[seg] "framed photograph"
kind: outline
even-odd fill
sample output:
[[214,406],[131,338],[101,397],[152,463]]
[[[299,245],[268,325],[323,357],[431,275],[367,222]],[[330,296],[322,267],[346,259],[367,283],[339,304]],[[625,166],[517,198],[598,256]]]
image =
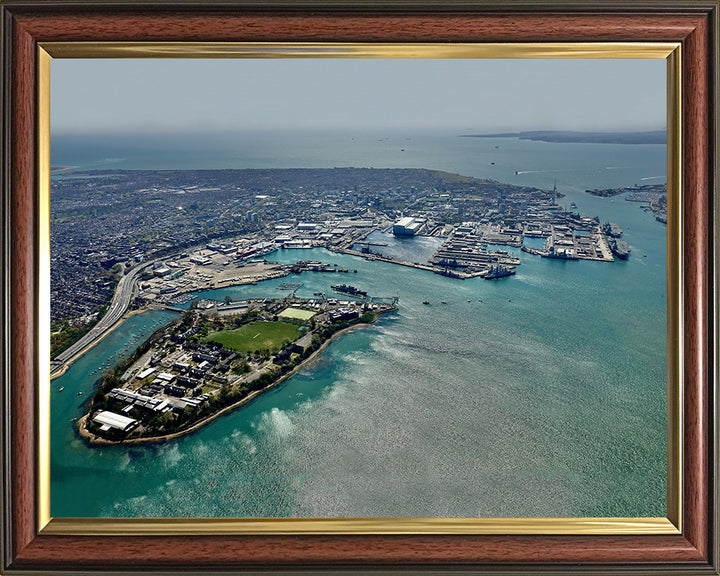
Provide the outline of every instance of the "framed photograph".
[[6,573],[230,573],[307,572],[638,573],[717,574],[717,333],[716,246],[718,2],[611,3],[427,3],[61,2],[2,2],[3,371],[3,564]]

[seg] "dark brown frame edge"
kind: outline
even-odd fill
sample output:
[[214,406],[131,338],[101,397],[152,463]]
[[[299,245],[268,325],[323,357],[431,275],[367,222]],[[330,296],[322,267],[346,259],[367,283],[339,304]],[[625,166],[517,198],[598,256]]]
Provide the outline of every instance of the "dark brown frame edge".
[[[588,3],[543,0],[539,2],[353,2],[227,1],[198,3],[193,1],[0,0],[1,47],[0,94],[2,106],[0,185],[2,189],[1,267],[2,416],[2,554],[0,571],[6,574],[69,573],[333,573],[354,572],[411,573],[718,574],[716,337],[716,255],[718,0],[599,1]],[[488,42],[657,41],[682,43],[683,169],[682,219],[684,255],[684,407],[683,534],[655,536],[339,536],[146,536],[90,537],[41,535],[37,529],[37,446],[36,394],[38,355],[35,345],[37,286],[36,56],[39,41],[219,41]]]

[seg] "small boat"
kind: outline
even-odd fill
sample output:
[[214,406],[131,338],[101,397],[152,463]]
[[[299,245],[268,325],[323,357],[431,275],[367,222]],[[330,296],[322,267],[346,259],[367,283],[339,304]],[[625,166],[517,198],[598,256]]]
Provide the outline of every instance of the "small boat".
[[83,394],[80,390],[78,393],[77,391],[77,395],[79,396]]
[[60,388],[59,391],[60,392],[62,392],[64,390],[64,386]]
[[447,302],[445,301],[441,301],[441,304],[447,304]]
[[430,303],[430,302],[426,300],[427,301],[423,301],[424,306],[425,305],[429,305]]

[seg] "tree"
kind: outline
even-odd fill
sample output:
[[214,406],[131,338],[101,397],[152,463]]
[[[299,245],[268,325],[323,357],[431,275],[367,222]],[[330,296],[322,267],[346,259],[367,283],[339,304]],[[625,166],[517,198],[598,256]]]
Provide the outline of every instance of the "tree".
[[191,420],[193,416],[195,411],[194,407],[188,405],[184,408],[182,413],[181,414],[181,421],[186,421]]
[[240,375],[244,374],[250,371],[251,370],[250,365],[246,362],[245,361],[244,363],[234,366],[231,371],[235,374]]

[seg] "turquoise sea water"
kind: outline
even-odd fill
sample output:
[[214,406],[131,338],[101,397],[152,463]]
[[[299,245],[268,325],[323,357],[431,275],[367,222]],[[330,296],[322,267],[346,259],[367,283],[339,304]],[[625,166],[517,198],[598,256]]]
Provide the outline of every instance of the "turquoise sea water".
[[[277,252],[277,260],[317,259],[355,270],[342,279],[379,296],[399,296],[399,311],[336,339],[312,362],[284,384],[190,435],[165,444],[134,447],[88,448],[76,435],[70,420],[83,414],[81,402],[91,394],[101,366],[113,363],[174,315],[152,311],[130,318],[74,364],[64,376],[52,382],[52,515],[61,516],[665,516],[665,358],[666,254],[664,226],[632,202],[589,196],[584,189],[664,182],[666,149],[662,146],[566,145],[503,139],[458,138],[455,134],[254,135],[195,140],[157,138],[133,149],[132,138],[53,138],[53,165],[128,168],[173,168],[335,166],[428,167],[515,183],[551,188],[556,181],[566,206],[575,201],[581,213],[618,222],[634,252],[627,262],[552,261],[523,253],[516,276],[495,281],[447,279],[428,272],[318,250]],[[203,294],[215,297],[283,296],[275,280],[255,286],[229,288]],[[326,290],[338,279],[334,274],[303,273],[299,297]],[[428,247],[409,245],[407,255],[421,254]]]

